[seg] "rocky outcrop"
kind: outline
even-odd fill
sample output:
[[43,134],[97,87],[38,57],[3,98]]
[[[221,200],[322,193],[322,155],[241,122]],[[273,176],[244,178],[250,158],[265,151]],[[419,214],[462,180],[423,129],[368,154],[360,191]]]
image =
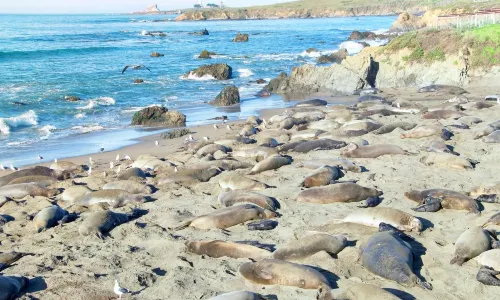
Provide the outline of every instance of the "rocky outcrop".
[[202,29],[204,30],[194,32],[190,32],[189,35],[193,35],[202,36],[209,35],[209,33],[207,29]]
[[240,96],[238,88],[235,86],[226,86],[214,100],[210,102],[211,105],[220,106],[231,106],[240,103]]
[[225,64],[213,64],[211,65],[204,65],[197,69],[187,73],[184,76],[184,78],[188,78],[191,76],[195,76],[199,78],[210,76],[217,80],[226,80],[232,78],[232,69],[229,65]]
[[133,119],[131,125],[138,125],[156,127],[172,127],[185,126],[186,120],[186,116],[178,111],[170,111],[166,108],[162,106],[155,106],[151,107],[148,107],[139,111],[134,114]]
[[153,4],[149,6],[148,6],[144,12],[147,13],[155,13],[160,12],[160,10],[157,5],[158,4]]
[[82,100],[81,99],[81,98],[77,96],[66,96],[64,97],[66,101],[70,102],[74,102]]
[[149,55],[152,57],[162,57],[165,55],[158,52],[154,52]]
[[142,79],[136,79],[135,81],[134,79],[134,84],[140,84],[144,83],[144,80]]
[[307,52],[308,54],[317,52],[319,51],[315,48],[309,48],[306,50],[306,54]]
[[341,63],[348,55],[348,53],[346,49],[342,49],[329,55],[321,55],[317,60],[317,62],[321,64],[326,63]]
[[387,35],[379,35],[373,32],[367,32],[353,31],[350,36],[349,35],[348,41],[370,40],[381,39],[386,39],[391,37]]
[[217,54],[214,52],[210,52],[206,50],[203,50],[200,54],[198,58],[201,59],[209,59],[213,57],[210,57]]
[[238,33],[234,39],[231,41],[236,42],[248,42],[249,40],[249,36],[248,34],[244,34]]
[[392,25],[390,28],[391,33],[392,32],[403,32],[407,31],[416,30],[425,27],[425,26],[422,22],[422,18],[411,14],[407,12],[403,12],[405,13],[400,14],[398,18]]

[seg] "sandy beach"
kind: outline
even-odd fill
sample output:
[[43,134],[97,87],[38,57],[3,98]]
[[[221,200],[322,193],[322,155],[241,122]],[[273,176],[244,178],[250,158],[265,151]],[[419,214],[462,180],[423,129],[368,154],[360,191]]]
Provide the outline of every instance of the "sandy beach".
[[[351,243],[334,258],[323,250],[298,262],[318,269],[326,276],[333,291],[343,290],[357,283],[367,283],[383,288],[402,299],[495,299],[498,289],[484,285],[475,280],[479,267],[474,258],[461,266],[449,264],[454,255],[454,243],[463,232],[473,226],[480,226],[498,210],[498,203],[480,203],[481,215],[476,215],[465,211],[445,209],[435,212],[416,212],[410,209],[418,204],[405,198],[404,193],[413,190],[440,188],[468,194],[476,186],[496,183],[498,164],[497,145],[474,139],[474,132],[497,120],[500,106],[494,101],[492,107],[481,109],[473,108],[473,104],[483,99],[488,94],[498,92],[494,87],[467,87],[469,103],[459,104],[466,109],[461,113],[479,118],[482,122],[463,129],[455,127],[459,122],[453,118],[438,120],[423,119],[423,112],[384,116],[377,114],[365,118],[377,123],[388,124],[401,121],[422,125],[440,123],[454,134],[450,141],[444,141],[463,157],[475,162],[474,169],[461,169],[448,166],[426,165],[421,162],[422,157],[435,154],[421,150],[420,145],[439,136],[416,139],[401,139],[402,129],[385,134],[368,133],[358,137],[337,137],[336,140],[359,143],[360,138],[367,141],[369,145],[390,144],[398,146],[415,155],[386,155],[375,158],[356,158],[348,159],[367,170],[360,173],[343,170],[344,176],[338,181],[356,180],[359,185],[383,191],[381,207],[395,208],[419,218],[424,226],[422,233],[406,232],[415,239],[410,244],[415,256],[413,270],[422,279],[432,284],[434,290],[428,291],[416,286],[407,287],[375,275],[360,263],[360,248],[378,228],[340,222],[349,213],[364,209],[357,207],[364,202],[320,204],[297,202],[297,197],[305,188],[298,187],[302,180],[313,171],[298,166],[306,160],[340,158],[342,149],[281,153],[292,157],[294,163],[254,175],[248,175],[249,169],[227,170],[205,182],[157,184],[158,180],[175,174],[172,167],[150,172],[151,176],[139,181],[153,185],[157,189],[144,204],[131,204],[111,210],[127,214],[133,207],[144,211],[142,216],[113,228],[105,240],[79,234],[78,228],[91,212],[107,209],[107,205],[80,206],[52,197],[27,197],[6,202],[0,209],[0,214],[10,216],[14,219],[2,226],[0,252],[14,251],[32,253],[2,271],[3,275],[21,274],[32,280],[19,299],[116,299],[113,288],[115,278],[133,294],[124,295],[123,299],[208,299],[227,292],[246,290],[280,299],[315,299],[317,291],[279,285],[260,285],[247,280],[239,274],[238,267],[250,259],[213,258],[188,252],[184,243],[191,241],[210,240],[233,241],[253,241],[278,247],[298,241],[308,230],[345,235]],[[257,192],[276,199],[279,203],[278,227],[268,231],[250,231],[245,224],[219,229],[202,230],[190,227],[182,230],[173,230],[180,224],[195,217],[211,213],[220,208],[217,198],[220,192],[219,181],[232,175],[246,177],[265,183],[273,187]],[[126,170],[132,162],[123,160],[116,162],[116,155],[128,155],[134,160],[141,155],[151,155],[177,166],[180,172],[214,163],[181,149],[186,137],[166,141],[156,136],[148,136],[138,144],[115,151],[93,154],[92,175],[80,172],[72,179],[58,182],[53,186],[61,190],[76,184],[85,185],[95,192],[116,179],[116,169]],[[56,204],[70,212],[80,214],[75,221],[37,233],[27,217],[52,204]],[[429,108],[435,107],[454,97],[447,93],[417,93],[415,89],[384,89],[382,96],[394,103],[403,101]],[[195,139],[201,140],[206,136],[213,142],[234,138],[246,122],[230,122],[231,131],[218,122],[220,130],[207,125],[190,128]],[[365,108],[346,110],[338,106],[302,108],[287,108],[286,115],[302,112],[309,116],[322,110],[326,120],[335,120],[340,110],[348,111],[350,118],[360,118],[359,114],[381,105],[367,101]],[[273,137],[281,144],[286,144],[297,129],[281,130],[276,122],[252,137],[261,142],[265,137]],[[88,156],[58,160],[88,166]],[[268,121],[272,115],[285,114],[284,110],[261,111],[261,117]],[[231,152],[256,147],[260,144],[246,145],[235,143]],[[255,159],[233,156],[238,161],[255,165]],[[226,155],[217,152],[216,158],[223,159],[232,157],[230,152]],[[109,169],[109,161],[114,161],[114,170]]]

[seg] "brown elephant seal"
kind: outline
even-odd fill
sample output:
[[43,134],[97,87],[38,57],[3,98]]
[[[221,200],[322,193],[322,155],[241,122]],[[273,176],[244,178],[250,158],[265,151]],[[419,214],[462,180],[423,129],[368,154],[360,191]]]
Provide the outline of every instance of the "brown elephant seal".
[[193,184],[201,182],[207,182],[212,178],[220,174],[221,170],[215,167],[211,167],[207,169],[187,169],[181,170],[175,173],[164,178],[160,178],[158,181],[158,185],[162,185],[170,183],[189,184]]
[[468,126],[472,126],[476,124],[478,124],[484,122],[480,118],[472,116],[463,116],[457,120],[458,122],[464,124]]
[[241,137],[249,137],[258,133],[259,130],[252,125],[245,125],[240,131],[238,134]]
[[448,118],[458,119],[467,115],[461,112],[460,112],[453,110],[434,110],[436,111],[427,112],[423,114],[423,118],[426,119],[450,119]]
[[242,176],[238,174],[235,174],[219,180],[219,186],[223,189],[227,188],[233,190],[243,190],[260,191],[269,188],[267,184]]
[[218,201],[222,207],[228,207],[243,203],[251,203],[259,206],[262,208],[267,209],[272,211],[276,211],[277,207],[276,203],[270,197],[257,193],[244,190],[235,190],[225,189],[220,193],[218,197]]
[[[440,125],[421,125],[409,130],[404,132],[399,136],[403,139],[409,138],[413,139],[417,139],[426,137],[435,136],[440,136],[444,138],[445,140],[449,140],[451,138],[452,134],[446,129],[442,126]],[[448,137],[446,138],[443,137]]]
[[347,238],[342,235],[332,235],[320,232],[311,232],[296,241],[288,243],[287,245],[278,247],[276,251],[272,253],[272,258],[287,261],[294,261],[301,260],[322,251],[324,251],[331,255],[335,256],[343,250],[347,245]]
[[123,190],[108,189],[110,190],[102,190],[89,193],[85,195],[75,202],[76,205],[83,206],[89,206],[101,203],[108,203],[111,207],[116,208],[124,206],[128,204],[133,204],[144,203],[145,201],[144,197],[140,195],[135,195]]
[[52,205],[43,209],[35,215],[33,219],[33,223],[35,230],[39,233],[57,225],[59,221],[63,219],[68,213],[68,212],[56,205]]
[[23,289],[29,285],[29,279],[25,277],[21,276],[6,276],[0,275],[0,299],[7,300],[16,299],[18,295]]
[[279,169],[283,166],[288,165],[292,163],[292,158],[287,156],[284,156],[276,154],[269,157],[257,163],[251,170],[248,174],[253,175],[261,173],[266,171]]
[[340,177],[340,170],[336,167],[326,166],[322,166],[314,171],[314,172],[310,174],[301,182],[299,186],[309,188],[314,187],[325,186],[330,184]]
[[22,253],[14,251],[9,251],[11,252],[0,252],[0,271],[8,267],[19,260],[23,257],[29,255],[33,255],[30,253]]
[[248,258],[254,260],[260,260],[264,259],[268,257],[272,254],[270,251],[256,247],[251,245],[238,243],[228,242],[217,240],[208,240],[204,241],[191,241],[186,243],[186,247],[189,252],[194,253],[200,255],[206,255],[210,257],[217,258],[225,257],[236,258]]
[[368,199],[369,197],[380,196],[382,193],[376,189],[364,187],[353,183],[339,183],[323,187],[314,188],[303,191],[298,195],[297,200],[299,202],[304,202],[320,204],[325,204],[339,202],[359,202]]
[[37,183],[42,186],[46,187],[54,184],[58,182],[57,179],[53,178],[54,177],[36,175],[34,176],[28,176],[17,178],[8,183],[8,185],[18,184],[25,183]]
[[500,194],[500,181],[499,183],[488,185],[481,185],[474,188],[473,188],[469,194],[472,197],[477,197],[483,195],[485,195]]
[[311,99],[313,100],[308,100],[300,102],[294,105],[293,107],[299,108],[308,107],[312,107],[325,106],[329,103],[327,101],[319,99]]
[[308,123],[306,119],[301,119],[290,117],[288,117],[280,122],[279,127],[280,129],[284,129],[289,130],[295,126],[296,126]]
[[215,152],[220,151],[224,153],[232,152],[230,151],[232,150],[228,147],[222,145],[216,144],[209,144],[199,149],[196,153],[196,154],[198,157],[202,157],[206,156],[210,154],[213,155]]
[[21,177],[32,176],[47,176],[52,177],[59,180],[65,180],[71,178],[72,174],[70,172],[64,171],[53,170],[46,167],[38,166],[33,168],[25,169],[17,171],[5,176],[0,177],[0,187],[4,186],[8,184],[13,180]]
[[500,212],[497,212],[497,213],[490,217],[482,226],[484,228],[491,225],[496,226],[500,226]]
[[261,147],[265,147],[274,148],[278,146],[279,144],[277,140],[273,138],[265,138],[259,142],[259,146]]
[[384,125],[372,119],[363,119],[361,120],[353,120],[343,124],[341,128],[342,129],[348,131],[362,131],[371,132],[378,129]]
[[478,139],[489,135],[498,130],[500,130],[500,121],[496,121],[496,122],[491,123],[482,128],[477,130],[474,134],[474,139]]
[[390,133],[394,131],[395,129],[399,128],[406,131],[410,130],[416,127],[416,123],[400,122],[395,122],[390,124],[384,125],[378,129],[371,132],[371,133],[379,135]]
[[319,168],[323,166],[334,166],[340,168],[345,171],[348,171],[358,173],[362,172],[363,168],[357,165],[353,162],[345,159],[340,158],[338,159],[318,159],[308,160],[297,163],[297,167],[303,167],[309,169],[315,169]]
[[180,230],[188,227],[192,227],[205,230],[213,228],[217,228],[222,229],[231,227],[248,221],[262,219],[267,219],[276,217],[276,213],[252,204],[243,204],[219,209],[211,213],[197,217],[192,220],[186,222],[175,228],[175,230]]
[[333,150],[342,148],[348,145],[344,142],[326,138],[322,139],[302,142],[293,147],[292,151],[302,153],[307,153],[312,151],[325,150]]
[[233,292],[225,293],[211,298],[208,300],[268,300],[268,298],[262,296],[262,295],[247,291],[235,291]]
[[333,300],[337,299],[350,300],[360,300],[364,299],[368,300],[399,300],[402,299],[381,288],[377,286],[369,284],[359,283],[355,283],[342,291],[332,290],[320,288],[316,300]]
[[421,281],[413,272],[413,267],[414,257],[411,245],[406,242],[396,233],[389,231],[374,233],[362,247],[360,253],[362,265],[371,272],[386,279],[392,280],[407,287],[419,286],[429,290],[433,289],[429,283]]
[[421,88],[416,91],[419,93],[427,93],[434,92],[447,93],[455,95],[460,95],[464,94],[468,92],[462,88],[456,86],[446,85],[440,85],[435,84],[427,86]]
[[266,219],[268,220],[262,220],[254,222],[248,223],[247,226],[248,230],[253,231],[263,231],[272,230],[277,227],[279,223],[277,221]]
[[74,172],[78,172],[80,173],[84,171],[83,167],[80,165],[78,165],[68,161],[59,161],[52,164],[51,163],[50,169],[52,169],[58,171],[65,171],[73,173]]
[[420,145],[420,149],[424,151],[429,152],[443,153],[452,154],[457,156],[459,155],[458,153],[454,151],[453,147],[446,145],[443,140],[439,139],[434,139],[425,142]]
[[397,209],[386,207],[376,207],[372,208],[368,208],[361,210],[357,210],[346,216],[342,222],[359,224],[370,227],[374,227],[378,228],[381,223],[389,224],[402,231],[413,231],[420,232],[423,228],[422,222],[417,218],[407,213]]
[[434,166],[438,167],[451,168],[463,170],[469,170],[474,169],[474,167],[469,160],[465,159],[465,158],[446,153],[429,153],[429,154],[422,156],[419,160],[421,163],[427,166]]
[[329,288],[329,283],[325,276],[311,267],[275,259],[266,259],[256,262],[250,262],[242,264],[239,268],[239,272],[245,279],[257,284],[266,285],[273,285],[290,286],[305,289],[317,289],[321,287]]
[[500,271],[500,249],[491,249],[480,254],[479,256],[475,257],[476,262],[482,266],[487,266],[492,268],[497,271]]
[[326,116],[324,112],[319,110],[307,110],[303,111],[299,111],[295,113],[294,113],[293,117],[296,118],[301,118],[305,119],[309,122],[313,122],[321,120],[323,120],[325,117]]
[[428,198],[437,198],[441,200],[441,205],[443,209],[464,210],[476,214],[480,214],[479,207],[477,201],[461,193],[449,190],[443,189],[430,189],[421,191],[413,190],[404,193],[405,197],[420,204],[424,204],[424,200]]
[[342,156],[350,158],[376,158],[385,155],[412,155],[412,154],[396,145],[385,144],[371,145],[360,147],[352,142],[347,148],[342,150],[341,153]]
[[500,130],[498,130],[493,132],[484,138],[483,137],[483,142],[488,143],[500,143]]
[[102,189],[105,190],[111,190],[113,189],[124,190],[132,194],[151,194],[153,190],[152,190],[151,186],[140,183],[135,181],[127,180],[118,180],[120,181],[116,181],[105,184]]
[[493,268],[486,266],[482,266],[478,272],[475,279],[485,285],[492,286],[500,286],[500,279],[497,278],[500,274],[500,272],[493,269]]
[[454,258],[450,262],[450,264],[457,264],[460,266],[465,262],[471,259],[476,257],[487,250],[491,249],[492,239],[490,232],[486,231],[481,227],[475,226],[465,231],[465,232],[460,235],[455,244]]
[[275,148],[263,147],[259,147],[250,149],[234,151],[232,153],[233,158],[234,157],[254,158],[257,161],[261,161],[273,155],[278,153],[278,152]]
[[308,129],[300,131],[294,133],[290,135],[290,140],[306,140],[313,139],[319,136],[320,135],[325,133],[325,131],[316,129]]
[[201,170],[213,168],[218,168],[225,171],[230,171],[240,169],[245,169],[253,167],[254,164],[243,162],[233,159],[218,159],[220,160],[209,161],[211,162],[198,163],[192,168],[195,169]]
[[0,196],[16,199],[20,199],[29,196],[35,197],[36,196],[41,196],[50,198],[58,194],[60,192],[56,189],[49,189],[45,187],[41,186],[37,183],[20,183],[22,184],[7,185],[0,188]]
[[138,168],[128,168],[130,169],[122,170],[117,177],[118,180],[128,180],[132,178],[136,177],[144,179],[146,176],[146,175],[142,169]]
[[119,213],[106,210],[108,211],[101,211],[93,212],[88,215],[84,217],[83,221],[78,229],[80,235],[85,236],[94,235],[101,239],[104,239],[106,234],[114,228],[136,217],[134,213],[127,214]]
[[74,185],[76,186],[71,186],[65,189],[57,198],[63,201],[75,202],[77,201],[84,196],[91,193],[93,191],[86,186],[80,185]]

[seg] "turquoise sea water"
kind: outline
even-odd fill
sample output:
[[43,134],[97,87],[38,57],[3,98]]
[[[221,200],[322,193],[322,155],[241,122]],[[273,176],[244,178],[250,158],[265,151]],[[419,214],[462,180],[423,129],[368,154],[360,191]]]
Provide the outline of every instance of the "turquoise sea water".
[[[233,119],[245,118],[259,109],[288,106],[288,102],[277,96],[260,100],[253,95],[264,86],[250,83],[259,78],[272,79],[282,72],[290,72],[291,68],[306,63],[314,63],[316,54],[307,54],[305,50],[312,47],[324,52],[336,51],[353,30],[386,30],[394,20],[394,16],[349,18],[188,22],[156,22],[176,16],[90,15],[0,15],[0,165],[22,165],[36,162],[38,153],[47,160],[96,152],[102,146],[109,150],[134,143],[134,139],[152,132],[129,127],[133,112],[150,105],[160,105],[179,110],[187,115],[189,125],[207,123],[209,119],[224,114]],[[228,63],[233,69],[233,78],[226,81],[180,79],[183,74],[206,63]],[[242,102],[239,109],[227,111],[207,105],[227,83],[239,86]],[[250,34],[250,43],[231,43],[232,38],[240,31]],[[152,70],[130,70],[122,75],[121,70],[127,64],[144,64]],[[200,60],[196,57],[204,49],[218,53],[215,59]],[[142,31],[163,31],[167,37],[145,36]],[[204,29],[209,29],[210,36],[192,36],[187,33]],[[77,102],[68,102],[63,99],[67,95],[79,96],[82,100]],[[166,55],[160,58],[149,57],[154,50]],[[346,44],[352,52],[356,52],[357,44]],[[138,78],[145,79],[145,84],[132,84]]]

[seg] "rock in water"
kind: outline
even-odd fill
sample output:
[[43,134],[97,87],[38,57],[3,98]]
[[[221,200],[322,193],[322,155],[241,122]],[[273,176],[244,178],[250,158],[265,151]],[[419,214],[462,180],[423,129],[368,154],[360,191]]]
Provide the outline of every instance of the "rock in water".
[[147,13],[156,13],[160,12],[159,8],[158,8],[157,4],[153,4],[153,5],[148,6],[144,12]]
[[81,100],[81,98],[77,96],[65,96],[65,100],[69,102],[75,102]]
[[330,63],[332,62],[337,63],[341,63],[348,55],[348,53],[346,49],[342,49],[329,55],[321,55],[317,60],[318,63]]
[[148,107],[140,111],[135,113],[132,121],[131,125],[156,126],[185,126],[186,120],[186,116],[178,111],[170,111],[166,108],[161,106],[156,106],[152,107]]
[[209,35],[209,33],[207,29],[204,29],[199,31],[188,33],[191,35],[195,35],[200,36]]
[[165,55],[158,52],[154,52],[149,55],[152,57],[162,57]]
[[206,50],[203,50],[200,54],[198,58],[201,59],[209,59],[213,57],[210,57],[217,54],[214,52],[210,52]]
[[221,92],[215,99],[215,100],[210,102],[210,104],[217,106],[231,106],[240,103],[240,96],[238,88],[235,86],[226,86]]
[[214,64],[210,65],[204,65],[192,71],[185,74],[183,78],[189,78],[189,76],[195,76],[200,78],[210,76],[217,80],[226,80],[232,78],[232,69],[229,65],[225,64]]
[[236,37],[231,41],[236,42],[247,42],[249,41],[249,37],[248,34],[244,34],[238,33]]

